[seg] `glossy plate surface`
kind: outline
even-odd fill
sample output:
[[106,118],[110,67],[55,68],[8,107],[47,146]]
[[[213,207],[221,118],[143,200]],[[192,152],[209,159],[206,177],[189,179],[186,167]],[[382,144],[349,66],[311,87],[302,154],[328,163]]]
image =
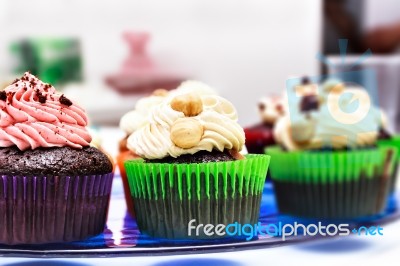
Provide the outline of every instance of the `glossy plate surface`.
[[[248,241],[241,239],[210,240],[204,241],[195,240],[176,241],[156,239],[140,234],[134,219],[129,216],[126,212],[126,207],[123,193],[121,177],[116,176],[114,180],[113,189],[107,226],[103,234],[81,242],[77,242],[58,244],[35,245],[23,246],[14,246],[0,245],[0,256],[27,257],[104,257],[127,256],[140,256],[214,252],[234,251],[232,250],[272,247],[306,241],[312,241],[320,237],[305,237],[304,235],[287,238],[284,242],[280,236],[275,237],[264,235],[260,235],[255,239]],[[292,224],[296,221],[305,224],[312,222],[309,220],[297,219],[284,215],[280,215],[277,211],[273,193],[273,188],[270,183],[266,183],[263,197],[260,218],[260,222],[264,225],[269,224],[288,223]],[[395,220],[400,218],[400,212],[397,207],[397,203],[400,198],[399,194],[391,197],[388,207],[384,214],[366,219],[361,219],[350,223],[350,228],[362,226],[375,225],[381,225]]]

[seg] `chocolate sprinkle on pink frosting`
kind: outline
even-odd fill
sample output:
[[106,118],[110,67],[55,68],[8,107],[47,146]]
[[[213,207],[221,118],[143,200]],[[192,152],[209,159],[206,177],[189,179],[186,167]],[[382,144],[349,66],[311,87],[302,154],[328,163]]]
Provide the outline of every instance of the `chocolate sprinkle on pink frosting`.
[[5,101],[6,101],[7,97],[7,95],[5,91],[0,91],[0,100]]
[[67,106],[71,106],[73,104],[72,101],[65,97],[63,93],[59,99],[60,103]]
[[41,147],[45,148],[54,147],[63,147],[68,146],[74,148],[82,148],[90,145],[91,137],[86,128],[88,121],[87,115],[83,109],[77,105],[73,105],[71,101],[56,91],[54,87],[44,83],[27,71],[22,78],[15,83],[10,85],[1,92],[0,111],[0,147],[6,147],[17,146],[19,150],[34,149]]

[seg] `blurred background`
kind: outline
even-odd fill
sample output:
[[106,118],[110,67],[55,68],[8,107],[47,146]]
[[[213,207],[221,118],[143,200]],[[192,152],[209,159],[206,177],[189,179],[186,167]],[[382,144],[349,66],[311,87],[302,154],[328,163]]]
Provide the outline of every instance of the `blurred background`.
[[364,61],[362,65],[377,69],[381,104],[386,108],[394,130],[400,119],[399,108],[400,92],[400,2],[395,0],[306,0],[302,1],[290,0],[273,1],[257,0],[171,0],[167,1],[157,0],[140,1],[134,0],[97,1],[93,0],[1,0],[0,5],[0,83],[3,87],[27,69],[45,81],[50,82],[76,100],[88,110],[92,123],[96,125],[117,125],[122,114],[133,108],[137,99],[156,88],[173,88],[184,79],[197,79],[209,84],[234,103],[238,110],[241,124],[245,126],[258,122],[257,103],[261,97],[283,91],[287,78],[306,75],[313,76],[329,72],[329,68],[316,59],[316,54],[320,52],[335,63],[339,55],[338,39],[348,38],[348,64],[354,63],[361,54],[369,48],[374,52],[372,57]]

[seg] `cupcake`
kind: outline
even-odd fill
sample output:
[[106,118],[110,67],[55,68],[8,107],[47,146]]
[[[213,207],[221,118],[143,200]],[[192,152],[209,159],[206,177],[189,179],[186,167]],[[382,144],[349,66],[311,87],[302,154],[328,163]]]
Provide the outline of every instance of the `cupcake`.
[[283,101],[283,97],[279,96],[272,96],[270,97],[266,97],[261,99],[258,105],[258,109],[261,119],[261,123],[244,129],[246,138],[246,146],[249,152],[257,154],[263,154],[266,147],[276,145],[275,139],[273,133],[273,129],[277,120],[284,115],[286,111]]
[[141,232],[154,237],[174,239],[209,238],[204,232],[189,234],[188,224],[223,224],[227,225],[233,222],[254,224],[258,222],[261,198],[270,157],[266,155],[248,155],[244,158],[239,152],[243,149],[245,139],[244,132],[237,122],[237,113],[232,104],[220,96],[209,94],[200,94],[188,88],[187,93],[177,93],[168,97],[159,105],[153,108],[149,117],[149,123],[132,134],[128,139],[128,148],[143,158],[125,163],[130,188],[134,203],[137,222]]
[[119,142],[119,154],[117,157],[117,161],[124,187],[124,193],[127,205],[128,211],[134,217],[134,208],[124,165],[125,161],[140,158],[135,152],[134,149],[128,149],[127,144],[127,138],[137,130],[149,123],[149,115],[152,109],[163,101],[168,96],[172,97],[190,92],[195,92],[201,95],[211,94],[215,94],[215,91],[207,85],[197,81],[187,81],[182,83],[179,87],[171,91],[167,91],[163,89],[155,90],[150,96],[141,98],[136,104],[135,109],[129,112],[122,117],[120,121],[120,127],[125,133],[125,138]]
[[86,129],[87,119],[86,112],[62,94],[58,93],[54,87],[41,81],[29,73],[25,73],[22,78],[16,80],[10,85],[0,92],[0,208],[2,215],[0,219],[0,243],[9,245],[51,243],[81,240],[104,232],[113,175],[111,162],[106,155],[90,145],[91,137]]
[[[380,113],[380,120],[378,120],[378,128],[377,145],[380,147],[389,147],[396,148],[397,152],[397,158],[395,161],[395,165],[390,182],[389,191],[389,195],[393,194],[395,190],[398,173],[399,166],[400,162],[400,135],[395,135],[389,131],[389,125],[387,116],[385,112],[381,110]],[[322,87],[325,95],[331,91],[338,92],[342,91],[345,87],[344,83],[340,80],[336,79],[329,79],[323,83]]]
[[384,210],[387,196],[392,177],[397,150],[390,146],[382,147],[377,145],[379,130],[382,124],[380,110],[374,107],[368,94],[362,88],[354,87],[347,87],[339,85],[331,87],[319,95],[311,93],[301,96],[290,114],[280,119],[277,123],[274,132],[275,137],[280,146],[267,149],[267,153],[273,157],[271,164],[271,173],[274,184],[277,202],[281,213],[304,217],[324,219],[351,219],[379,214]]
[[[258,111],[261,119],[261,123],[255,125],[244,129],[246,138],[246,146],[249,153],[264,154],[266,148],[277,144],[273,133],[275,125],[278,119],[288,114],[288,109],[286,95],[275,95],[262,98],[258,104]],[[317,95],[317,85],[312,83],[308,77],[303,77],[300,84],[295,87],[296,94],[308,99],[310,95]]]

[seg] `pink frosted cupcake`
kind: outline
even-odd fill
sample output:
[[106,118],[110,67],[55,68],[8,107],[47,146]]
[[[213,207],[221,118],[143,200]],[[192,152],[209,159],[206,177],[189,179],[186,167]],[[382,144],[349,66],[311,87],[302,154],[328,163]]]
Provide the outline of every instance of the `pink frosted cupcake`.
[[87,130],[87,117],[85,111],[62,94],[58,93],[53,86],[42,82],[28,72],[0,92],[0,214],[0,244],[35,244],[81,240],[101,233],[105,225],[113,173],[112,164],[107,156],[96,148],[90,146],[91,137]]

